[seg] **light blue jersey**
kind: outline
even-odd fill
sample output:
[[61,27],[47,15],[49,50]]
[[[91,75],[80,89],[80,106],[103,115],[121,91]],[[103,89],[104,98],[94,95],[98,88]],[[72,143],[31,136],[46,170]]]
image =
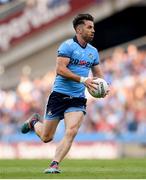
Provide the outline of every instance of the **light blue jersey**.
[[[87,77],[91,68],[96,65],[99,64],[99,55],[97,49],[92,46],[93,45],[88,44],[84,47],[81,46],[78,42],[76,37],[72,38],[74,39],[69,39],[62,43],[59,48],[58,51],[58,56],[62,57],[66,57],[70,58],[70,61],[67,67],[70,71],[80,76]],[[64,94],[74,97],[85,97],[85,87],[83,83],[76,82],[60,75],[57,75],[54,84],[53,91],[55,91]]]

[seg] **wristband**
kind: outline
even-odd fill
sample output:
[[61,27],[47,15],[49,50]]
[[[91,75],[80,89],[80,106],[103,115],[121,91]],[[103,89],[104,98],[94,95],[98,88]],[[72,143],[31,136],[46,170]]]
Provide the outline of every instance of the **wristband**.
[[87,77],[82,77],[81,75],[80,79],[80,83],[85,83],[85,81],[89,78]]

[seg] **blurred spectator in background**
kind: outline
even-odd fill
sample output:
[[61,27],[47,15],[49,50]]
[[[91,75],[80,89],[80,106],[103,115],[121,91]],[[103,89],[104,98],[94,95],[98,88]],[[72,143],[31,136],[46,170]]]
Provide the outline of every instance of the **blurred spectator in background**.
[[3,5],[14,1],[16,0],[0,0],[0,5]]
[[36,7],[38,4],[38,0],[26,0],[26,3],[27,7],[31,7],[29,8]]

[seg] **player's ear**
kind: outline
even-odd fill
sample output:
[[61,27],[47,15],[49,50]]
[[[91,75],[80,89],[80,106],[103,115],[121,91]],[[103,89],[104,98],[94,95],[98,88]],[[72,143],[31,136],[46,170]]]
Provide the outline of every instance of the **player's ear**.
[[80,25],[78,25],[76,29],[76,31],[79,35],[82,31],[82,26]]

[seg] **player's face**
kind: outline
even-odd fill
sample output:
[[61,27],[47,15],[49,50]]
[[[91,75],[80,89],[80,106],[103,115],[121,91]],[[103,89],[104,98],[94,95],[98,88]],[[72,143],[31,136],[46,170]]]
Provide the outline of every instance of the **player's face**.
[[84,21],[84,25],[83,23],[81,30],[81,34],[82,40],[83,38],[86,43],[87,41],[87,43],[92,41],[94,37],[95,30],[94,29],[94,23],[91,21],[88,20]]

